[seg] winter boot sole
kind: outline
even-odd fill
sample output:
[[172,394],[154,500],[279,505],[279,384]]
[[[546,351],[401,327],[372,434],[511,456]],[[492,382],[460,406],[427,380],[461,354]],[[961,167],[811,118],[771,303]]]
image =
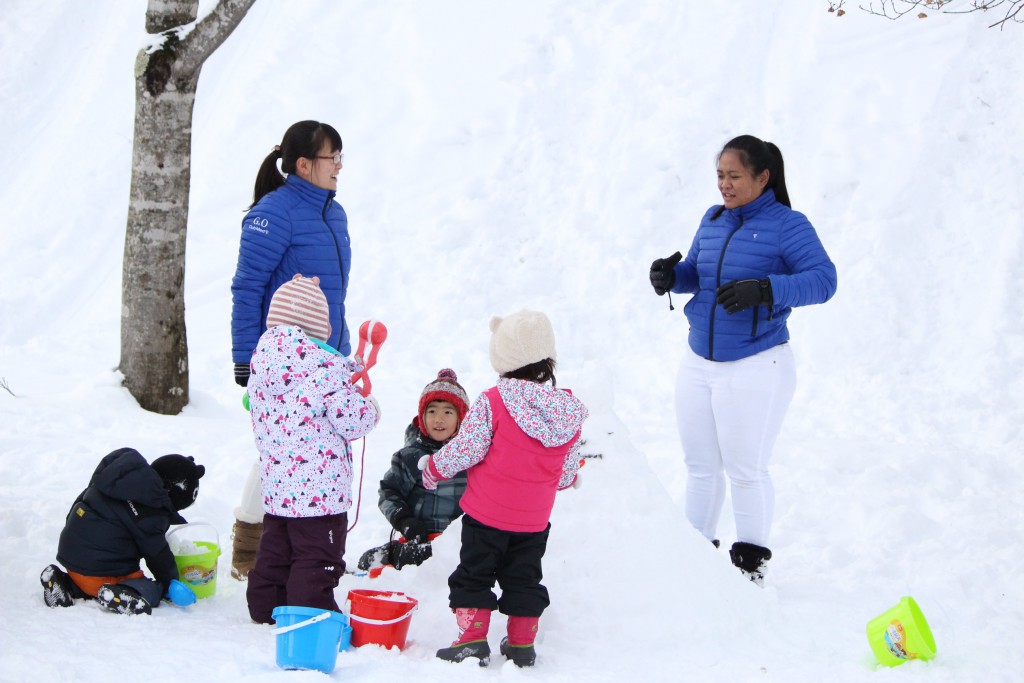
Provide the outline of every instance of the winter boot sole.
[[486,640],[479,640],[459,644],[446,648],[439,649],[436,654],[436,657],[443,660],[456,663],[461,662],[468,658],[474,657],[479,659],[479,666],[484,667],[489,665],[490,650],[489,645]]
[[764,576],[763,572],[759,571],[750,572],[740,569],[741,573],[747,577],[752,583],[759,587],[763,588],[764,584]]
[[43,587],[43,595],[45,604],[49,607],[71,607],[74,602],[74,592],[71,578],[55,565],[51,564],[43,570],[40,576],[40,581]]
[[97,593],[97,600],[101,606],[110,611],[121,614],[133,615],[153,613],[151,605],[135,591],[128,587],[117,584],[104,584]]
[[533,644],[527,645],[509,645],[507,637],[502,639],[500,646],[500,653],[508,659],[512,661],[519,667],[530,667],[534,666],[536,659],[536,652]]

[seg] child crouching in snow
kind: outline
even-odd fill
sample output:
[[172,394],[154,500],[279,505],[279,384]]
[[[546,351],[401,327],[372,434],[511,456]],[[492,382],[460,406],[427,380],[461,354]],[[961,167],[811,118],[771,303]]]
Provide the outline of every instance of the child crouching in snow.
[[[433,456],[424,456],[422,479],[427,489],[467,469],[467,488],[460,503],[464,512],[459,566],[449,578],[450,600],[460,632],[451,646],[437,651],[437,658],[457,662],[475,656],[483,667],[489,662],[490,649],[486,638],[493,609],[508,615],[507,635],[500,643],[500,653],[520,667],[535,663],[534,643],[540,616],[549,603],[548,591],[540,582],[550,525],[549,520],[556,492],[574,485],[579,467],[579,435],[589,411],[570,391],[555,388],[555,338],[549,319],[541,312],[523,311],[504,318],[491,319],[490,359],[500,381],[476,400],[466,417],[457,436]],[[500,600],[493,592],[495,579],[502,589]]]
[[398,570],[405,566],[421,564],[432,556],[430,541],[446,529],[452,521],[462,514],[459,501],[466,486],[466,474],[460,473],[430,492],[423,487],[418,463],[423,456],[433,454],[457,434],[460,424],[468,409],[468,397],[453,370],[446,368],[438,372],[437,377],[425,386],[419,398],[417,415],[405,431],[405,446],[392,455],[390,467],[380,482],[378,506],[400,538],[366,551],[357,562],[358,569],[367,570],[389,565]]
[[[178,512],[192,505],[198,493],[199,480],[205,473],[204,466],[195,464],[193,458],[175,454],[162,456],[150,464],[133,448],[121,448],[105,456],[94,471],[88,486],[76,499],[69,512],[59,540],[57,559],[68,571],[51,564],[40,573],[44,602],[50,607],[70,607],[76,598],[95,598],[104,609],[123,614],[150,614],[166,594],[172,580],[178,579],[177,565],[165,537],[169,525],[186,523]],[[140,569],[143,558],[154,579],[147,578]]]
[[248,576],[247,599],[251,619],[259,623],[273,623],[272,611],[280,605],[301,606],[340,611],[333,594],[345,569],[344,555],[347,531],[347,512],[351,506],[353,465],[349,442],[368,434],[379,421],[379,409],[373,397],[363,397],[351,384],[351,376],[359,367],[322,342],[330,336],[329,308],[317,277],[307,278],[297,275],[274,292],[267,317],[267,331],[262,334],[252,358],[248,387],[252,425],[259,454],[264,514],[262,535],[254,567]]

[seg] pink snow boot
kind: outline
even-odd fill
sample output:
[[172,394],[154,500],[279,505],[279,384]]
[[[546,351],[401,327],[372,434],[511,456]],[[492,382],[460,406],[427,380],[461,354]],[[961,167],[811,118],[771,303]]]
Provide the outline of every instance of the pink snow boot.
[[500,653],[511,660],[519,667],[529,667],[534,665],[536,658],[534,642],[538,629],[539,617],[509,616],[507,630],[508,636],[502,639],[500,646]]
[[480,666],[488,666],[490,651],[487,640],[491,611],[481,608],[458,608],[454,610],[459,630],[459,638],[453,642],[451,647],[439,649],[435,656],[445,661],[460,662],[470,657],[478,658]]

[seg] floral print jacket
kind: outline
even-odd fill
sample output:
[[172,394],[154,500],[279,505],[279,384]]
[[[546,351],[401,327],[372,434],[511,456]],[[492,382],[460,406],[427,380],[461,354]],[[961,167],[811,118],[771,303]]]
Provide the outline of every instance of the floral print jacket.
[[352,386],[351,375],[361,367],[311,340],[298,326],[280,325],[269,329],[261,336],[251,361],[251,377],[248,385],[253,433],[259,453],[264,512],[283,517],[314,517],[345,513],[351,506],[353,469],[350,442],[366,435],[374,428],[379,418],[375,405]]

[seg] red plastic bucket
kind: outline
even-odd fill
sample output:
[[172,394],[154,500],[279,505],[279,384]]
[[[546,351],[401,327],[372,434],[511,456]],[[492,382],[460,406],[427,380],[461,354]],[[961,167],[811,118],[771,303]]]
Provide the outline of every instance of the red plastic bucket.
[[367,644],[377,644],[389,649],[394,646],[404,649],[413,611],[418,606],[418,601],[400,592],[353,589],[347,594],[350,607],[349,617],[352,628],[352,645],[358,647]]

